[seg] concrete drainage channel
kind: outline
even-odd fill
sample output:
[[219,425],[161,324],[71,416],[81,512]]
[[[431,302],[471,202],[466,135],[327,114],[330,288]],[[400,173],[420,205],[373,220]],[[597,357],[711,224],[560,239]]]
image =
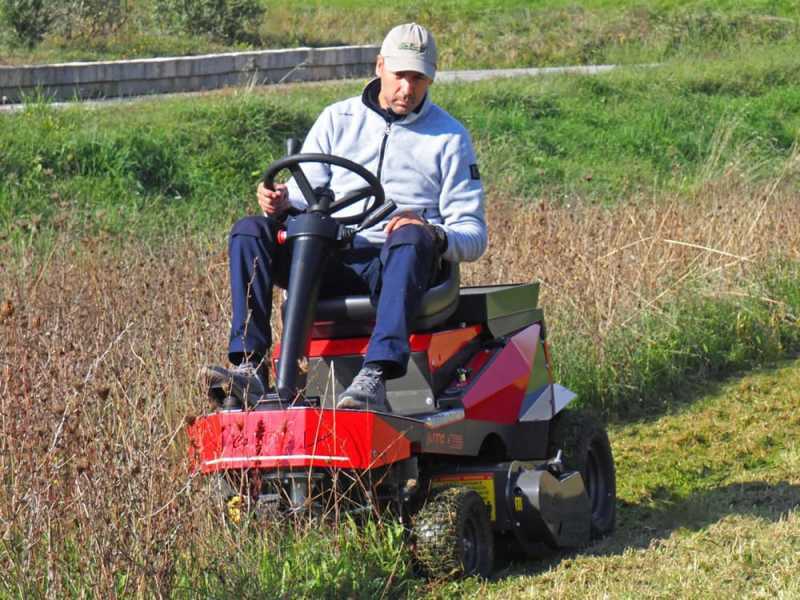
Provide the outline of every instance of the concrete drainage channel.
[[373,72],[378,46],[366,45],[329,48],[302,48],[183,57],[9,67],[0,67],[0,95],[6,104],[18,103],[29,97],[41,96],[56,101],[68,101],[78,99],[112,98],[211,90],[225,87],[290,82],[331,80],[369,76]]
[[[379,46],[363,45],[328,48],[302,48],[181,57],[10,67],[0,67],[0,110],[13,110],[19,108],[26,98],[43,97],[56,103],[89,100],[126,99],[155,94],[170,94],[205,91],[229,87],[366,78],[372,76]],[[488,78],[530,76],[565,73],[584,74],[598,74],[613,69],[614,65],[492,70],[439,71],[436,81],[476,81]]]

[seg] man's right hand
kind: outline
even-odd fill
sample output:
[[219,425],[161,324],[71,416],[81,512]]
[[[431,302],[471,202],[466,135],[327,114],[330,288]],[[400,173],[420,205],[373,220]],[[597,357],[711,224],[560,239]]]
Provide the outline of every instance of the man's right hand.
[[275,189],[271,190],[266,187],[263,182],[260,182],[257,189],[258,203],[264,214],[271,216],[278,217],[284,214],[288,209],[290,205],[288,198],[288,190],[286,185],[278,183],[274,185]]

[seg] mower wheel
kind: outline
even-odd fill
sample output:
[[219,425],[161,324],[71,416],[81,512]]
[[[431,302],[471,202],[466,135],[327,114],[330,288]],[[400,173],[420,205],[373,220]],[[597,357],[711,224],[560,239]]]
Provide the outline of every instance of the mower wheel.
[[415,542],[415,557],[427,575],[436,579],[454,579],[476,575],[486,578],[491,574],[494,559],[493,536],[487,511],[482,499],[474,490],[461,486],[435,490],[413,520],[412,534]]
[[606,431],[600,423],[590,415],[583,412],[572,410],[566,410],[555,416],[550,431],[549,456],[555,456],[559,449],[562,450],[562,460],[566,470],[576,470],[580,472],[591,504],[591,534],[593,539],[598,539],[612,532],[615,526],[616,512],[616,487],[614,462],[611,448]]

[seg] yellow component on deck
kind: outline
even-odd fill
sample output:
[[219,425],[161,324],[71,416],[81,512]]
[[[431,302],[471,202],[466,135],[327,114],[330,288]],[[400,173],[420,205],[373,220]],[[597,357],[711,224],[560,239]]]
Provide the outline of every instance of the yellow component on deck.
[[493,473],[470,473],[472,474],[445,475],[435,478],[432,482],[432,487],[435,488],[447,487],[457,485],[468,487],[478,493],[484,502],[492,522],[496,521],[496,503],[494,477]]
[[238,525],[241,521],[242,515],[242,510],[243,498],[239,495],[234,495],[226,502],[226,511],[228,519],[232,522]]

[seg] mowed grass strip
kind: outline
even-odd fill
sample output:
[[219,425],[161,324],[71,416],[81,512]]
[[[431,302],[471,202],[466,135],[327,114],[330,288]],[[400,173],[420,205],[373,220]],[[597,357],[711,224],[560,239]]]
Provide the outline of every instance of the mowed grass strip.
[[629,598],[711,597],[788,598],[800,595],[800,580],[795,576],[800,564],[800,453],[797,445],[800,417],[796,411],[800,386],[800,362],[793,361],[715,386],[699,388],[694,402],[680,411],[653,420],[612,427],[610,433],[617,469],[619,505],[618,528],[614,535],[577,554],[527,565],[514,565],[503,580],[481,586],[490,597]]
[[639,63],[741,52],[795,38],[798,31],[798,6],[790,0],[764,0],[697,2],[662,0],[645,4],[628,0],[597,0],[579,3],[563,0],[547,0],[534,3],[519,0],[411,2],[382,5],[359,0],[266,2],[267,10],[261,22],[243,29],[240,44],[228,44],[205,36],[166,31],[158,19],[153,0],[139,0],[125,4],[122,14],[127,19],[113,27],[92,27],[92,22],[77,23],[67,31],[56,29],[31,51],[14,44],[10,31],[0,31],[0,63],[50,62],[140,57],[177,54],[200,54],[216,51],[305,46],[319,47],[347,44],[380,44],[387,31],[398,23],[416,21],[434,30],[440,51],[440,67],[448,69],[496,68],[609,63]]

